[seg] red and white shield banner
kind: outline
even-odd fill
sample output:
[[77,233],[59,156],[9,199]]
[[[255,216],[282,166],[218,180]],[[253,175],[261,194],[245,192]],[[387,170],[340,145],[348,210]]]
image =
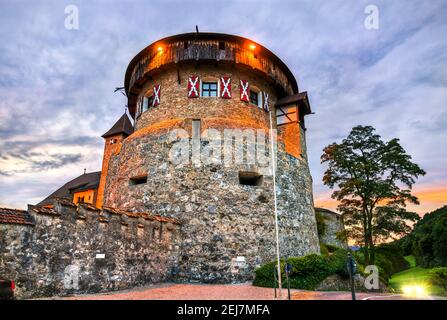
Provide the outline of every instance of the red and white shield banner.
[[199,78],[196,76],[191,76],[188,80],[188,97],[191,98],[195,98],[199,96]]
[[153,89],[153,97],[152,106],[155,107],[159,105],[160,103],[161,89],[161,85],[156,85]]
[[240,100],[247,102],[249,102],[249,85],[248,81],[244,80],[240,80]]
[[265,111],[269,111],[269,94],[265,92],[263,92],[263,107]]
[[220,78],[220,87],[221,97],[227,99],[231,99],[231,78],[229,77],[225,77],[225,76]]

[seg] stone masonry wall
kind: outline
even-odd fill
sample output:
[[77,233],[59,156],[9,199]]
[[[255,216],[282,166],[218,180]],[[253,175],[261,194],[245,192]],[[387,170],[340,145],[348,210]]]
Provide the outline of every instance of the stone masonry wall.
[[338,239],[337,235],[344,230],[344,225],[342,216],[336,213],[326,209],[320,208],[315,208],[316,214],[321,215],[323,219],[325,227],[324,233],[319,237],[321,237],[320,241],[326,244],[334,245],[339,247],[346,248],[348,244]]
[[[251,69],[200,63],[186,64],[164,69],[153,74],[141,90],[142,95],[156,85],[161,85],[160,104],[140,115],[136,120],[136,131],[124,140],[119,152],[110,159],[105,191],[105,205],[133,211],[146,211],[174,217],[182,222],[179,264],[174,276],[179,281],[215,282],[222,283],[246,281],[253,278],[255,268],[261,264],[274,259],[276,250],[274,210],[273,177],[263,173],[258,165],[230,163],[199,164],[191,162],[176,165],[170,161],[170,151],[175,143],[182,142],[194,150],[194,143],[191,138],[191,121],[200,118],[202,134],[206,129],[216,129],[223,135],[225,129],[253,130],[262,129],[268,138],[270,130],[269,113],[254,105],[241,101],[239,95],[239,80],[248,80],[251,87],[269,93],[269,105],[273,111],[277,93],[271,82]],[[287,140],[284,130],[278,130],[278,150],[277,187],[280,245],[282,256],[296,256],[320,252],[313,203],[312,182],[306,158],[304,130],[297,124],[289,124],[298,128]],[[199,76],[202,81],[216,80],[222,76],[231,76],[232,98],[187,98],[187,82],[190,75]],[[239,171],[246,172],[257,172],[263,175],[262,184],[254,186],[242,185],[239,181]],[[186,137],[170,140],[170,134],[177,129],[185,129]],[[131,177],[147,176],[147,182],[136,184],[131,183]],[[212,138],[202,136],[200,147],[204,148],[213,142]],[[294,156],[287,154],[285,142],[290,150],[294,150]]]
[[[262,186],[240,185],[238,175],[239,171],[257,171],[259,168],[244,164],[227,166],[214,164],[197,166],[192,163],[175,165],[169,161],[170,150],[174,142],[169,139],[170,130],[166,129],[140,136],[130,137],[125,140],[119,154],[111,159],[108,176],[106,205],[115,206],[133,211],[147,211],[162,215],[172,216],[182,222],[179,267],[174,279],[181,281],[191,281],[227,283],[245,281],[253,278],[255,268],[261,264],[274,259],[275,255],[273,177],[264,174]],[[319,252],[319,245],[313,206],[312,183],[306,160],[288,156],[280,142],[278,154],[277,185],[280,244],[282,256],[297,256]],[[148,174],[147,183],[136,185],[129,185],[129,177]],[[204,138],[201,145],[205,146],[210,142]],[[186,143],[191,143],[191,139],[185,138]]]
[[113,209],[100,211],[91,206],[82,205],[77,208],[72,205],[56,202],[54,209],[48,209],[30,206],[28,211],[34,219],[34,226],[0,224],[0,275],[16,280],[16,298],[45,297],[78,293],[89,293],[125,289],[150,283],[165,281],[170,278],[172,270],[176,269],[178,258],[178,224],[174,220],[119,212]]

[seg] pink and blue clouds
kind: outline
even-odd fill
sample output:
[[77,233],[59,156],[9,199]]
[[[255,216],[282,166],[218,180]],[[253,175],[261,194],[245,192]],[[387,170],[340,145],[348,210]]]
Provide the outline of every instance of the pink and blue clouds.
[[[203,31],[237,34],[260,42],[278,55],[290,68],[298,80],[300,90],[308,91],[314,114],[307,117],[309,161],[314,180],[314,192],[317,205],[334,208],[335,204],[330,198],[330,191],[321,182],[324,169],[319,160],[323,147],[346,136],[352,127],[359,124],[374,126],[385,139],[400,138],[403,146],[428,173],[415,185],[415,193],[421,197],[421,206],[415,210],[422,213],[447,203],[447,19],[447,1],[439,1],[155,1],[43,1],[3,0],[0,4],[0,172],[0,206],[24,208],[27,203],[36,203],[65,182],[87,171],[100,170],[103,146],[102,135],[124,111],[125,97],[113,92],[115,87],[122,86],[127,65],[133,56],[149,43],[168,35],[195,31],[195,24]],[[365,7],[371,3],[379,7],[379,30],[368,30],[364,27]],[[68,30],[64,28],[65,6],[73,4],[79,8],[79,30]]]

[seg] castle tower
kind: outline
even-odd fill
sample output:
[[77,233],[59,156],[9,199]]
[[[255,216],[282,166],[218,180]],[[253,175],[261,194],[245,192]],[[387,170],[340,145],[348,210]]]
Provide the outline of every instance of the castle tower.
[[[112,147],[106,143],[101,183],[103,190],[97,200],[106,206],[178,218],[182,223],[179,242],[181,255],[178,260],[178,267],[171,270],[173,278],[182,281],[222,282],[244,281],[252,278],[255,267],[275,258],[274,192],[271,165],[264,165],[270,158],[270,117],[277,132],[276,169],[277,198],[281,257],[297,256],[320,251],[313,205],[312,184],[306,154],[304,117],[311,112],[307,94],[299,91],[296,80],[286,65],[273,53],[259,44],[239,36],[211,33],[189,33],[164,38],[148,46],[133,58],[126,71],[125,82],[129,112],[135,120],[135,131],[127,137],[120,132],[119,145]],[[247,155],[252,145],[267,152],[262,164],[257,153],[255,161]],[[228,147],[238,142],[243,142],[242,147],[231,159],[223,157]]]
[[112,155],[118,154],[120,149],[122,145],[123,140],[127,137],[133,132],[133,128],[132,124],[126,114],[122,114],[124,115],[113,125],[111,129],[104,134],[102,136],[105,142],[102,165],[101,174],[96,201],[95,207],[102,208],[103,204],[104,194],[104,190],[109,166],[109,162]]

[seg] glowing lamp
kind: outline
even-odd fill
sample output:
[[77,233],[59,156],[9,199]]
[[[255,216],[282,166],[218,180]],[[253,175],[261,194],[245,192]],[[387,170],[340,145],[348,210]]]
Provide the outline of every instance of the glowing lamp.
[[403,287],[402,288],[402,292],[406,295],[419,297],[421,296],[425,296],[427,293],[423,285],[408,285]]
[[157,50],[158,52],[162,52],[163,51],[163,47],[162,46],[158,46]]
[[254,50],[256,47],[256,45],[254,44],[250,44],[249,48],[252,50]]

